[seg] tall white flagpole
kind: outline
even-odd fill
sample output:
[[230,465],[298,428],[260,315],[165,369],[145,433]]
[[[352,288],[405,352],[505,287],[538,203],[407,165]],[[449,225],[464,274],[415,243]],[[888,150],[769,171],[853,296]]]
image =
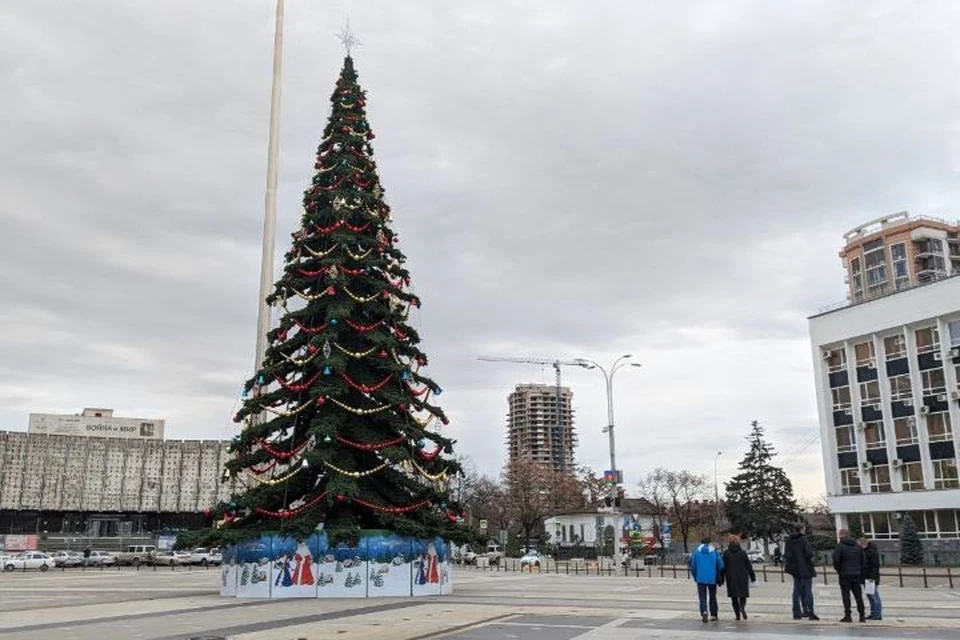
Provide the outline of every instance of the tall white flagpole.
[[263,230],[261,272],[259,298],[258,329],[256,348],[255,375],[258,375],[263,365],[268,340],[267,335],[271,328],[272,322],[271,309],[266,300],[274,284],[274,263],[276,216],[278,140],[280,109],[283,27],[284,17],[284,0],[277,0],[270,117],[264,223]]

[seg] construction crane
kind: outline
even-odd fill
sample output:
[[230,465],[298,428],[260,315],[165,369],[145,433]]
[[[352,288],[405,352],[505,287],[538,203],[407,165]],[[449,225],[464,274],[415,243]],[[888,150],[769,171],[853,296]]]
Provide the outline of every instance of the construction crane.
[[572,366],[588,368],[594,367],[581,361],[571,360],[564,360],[553,358],[517,357],[478,356],[478,360],[488,362],[505,362],[526,364],[549,365],[555,369],[556,395],[556,413],[557,423],[554,429],[553,445],[554,461],[558,469],[562,471],[565,467],[564,452],[564,441],[563,424],[561,416],[561,366]]

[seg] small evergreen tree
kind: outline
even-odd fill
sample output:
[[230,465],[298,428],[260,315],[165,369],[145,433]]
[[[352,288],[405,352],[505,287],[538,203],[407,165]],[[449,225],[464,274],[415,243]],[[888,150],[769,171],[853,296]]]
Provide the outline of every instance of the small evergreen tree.
[[730,525],[730,530],[752,538],[760,538],[767,544],[800,519],[798,506],[793,495],[792,485],[782,468],[773,465],[772,460],[776,455],[773,446],[764,439],[764,431],[757,421],[753,421],[751,433],[747,439],[750,444],[750,449],[738,465],[740,472],[726,484],[726,512]]
[[848,519],[848,530],[851,537],[855,540],[864,537],[862,525],[861,514],[852,514]]
[[912,518],[909,513],[905,513],[901,521],[900,540],[900,558],[901,564],[912,565],[919,565],[923,563],[924,557],[924,552],[923,547]]

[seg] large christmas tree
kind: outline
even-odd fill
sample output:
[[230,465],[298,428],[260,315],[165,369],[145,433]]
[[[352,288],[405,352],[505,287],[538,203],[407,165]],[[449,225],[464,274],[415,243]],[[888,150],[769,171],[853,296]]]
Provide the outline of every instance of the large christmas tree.
[[306,537],[321,524],[333,542],[356,542],[361,529],[389,529],[405,535],[461,539],[464,531],[458,526],[459,506],[447,500],[447,478],[461,470],[451,457],[453,441],[440,433],[448,420],[432,400],[442,390],[422,372],[428,358],[417,346],[420,337],[408,323],[409,311],[421,303],[410,290],[410,277],[390,224],[390,209],[384,202],[370,141],[375,137],[365,116],[365,93],[358,83],[352,58],[347,56],[332,96],[332,113],[318,149],[312,183],[304,193],[301,226],[294,234],[282,274],[268,300],[282,316],[271,332],[263,366],[245,385],[243,405],[234,418],[244,426],[232,444],[225,477],[238,485],[237,495],[211,513],[218,526],[215,539],[236,540],[267,531]]

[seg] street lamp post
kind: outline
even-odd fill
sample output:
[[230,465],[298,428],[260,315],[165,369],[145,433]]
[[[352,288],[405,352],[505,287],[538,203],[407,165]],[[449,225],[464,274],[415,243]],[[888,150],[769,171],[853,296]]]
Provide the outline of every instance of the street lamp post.
[[722,451],[717,451],[714,462],[715,498],[715,511],[716,515],[715,522],[715,527],[719,530],[720,522],[719,488],[718,479],[718,458],[722,455]]
[[[638,367],[643,365],[626,361],[631,358],[633,354],[624,354],[614,360],[610,367],[609,371],[595,361],[584,358],[579,358],[575,360],[582,368],[599,370],[604,376],[606,390],[608,422],[605,430],[608,435],[610,469],[617,474],[614,426],[613,381],[615,373],[625,366]],[[621,559],[620,542],[618,532],[622,530],[620,519],[620,512],[616,505],[616,500],[619,487],[619,478],[615,476],[611,488],[611,507],[615,516],[614,525],[614,542],[613,556],[615,569],[619,570]]]

